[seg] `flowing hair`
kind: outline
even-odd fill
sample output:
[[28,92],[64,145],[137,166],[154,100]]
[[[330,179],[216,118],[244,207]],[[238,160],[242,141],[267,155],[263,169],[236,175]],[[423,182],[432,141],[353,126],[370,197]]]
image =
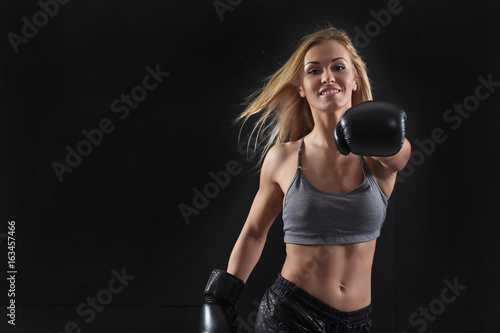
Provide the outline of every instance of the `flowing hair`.
[[253,140],[254,145],[253,154],[257,151],[260,141],[264,142],[259,162],[259,166],[270,148],[276,144],[298,140],[313,130],[314,123],[311,111],[307,100],[299,95],[297,87],[301,82],[305,55],[311,47],[324,41],[335,40],[347,49],[354,69],[354,74],[358,89],[352,93],[352,106],[364,101],[371,100],[372,96],[370,83],[367,73],[366,65],[359,55],[351,40],[345,31],[329,25],[326,27],[318,30],[302,38],[298,46],[286,63],[277,71],[265,80],[264,87],[256,91],[247,98],[247,108],[235,119],[235,123],[242,121],[240,135],[243,127],[250,117],[260,114],[249,135],[247,148]]

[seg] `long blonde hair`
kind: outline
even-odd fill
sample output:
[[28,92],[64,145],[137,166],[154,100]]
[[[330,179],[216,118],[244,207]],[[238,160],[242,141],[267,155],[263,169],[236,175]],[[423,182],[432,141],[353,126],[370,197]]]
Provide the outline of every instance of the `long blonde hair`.
[[276,72],[266,79],[265,85],[247,98],[247,108],[235,119],[235,123],[242,121],[241,129],[251,116],[261,113],[249,136],[247,148],[254,139],[254,154],[258,148],[260,141],[265,142],[259,162],[261,162],[269,149],[276,144],[300,139],[313,129],[314,123],[310,108],[306,99],[301,97],[296,88],[300,83],[302,76],[305,55],[312,46],[328,40],[336,40],[348,50],[354,69],[354,73],[358,88],[352,95],[352,106],[364,101],[372,99],[371,87],[364,61],[360,57],[351,40],[345,31],[329,25],[303,37],[297,48],[285,64]]

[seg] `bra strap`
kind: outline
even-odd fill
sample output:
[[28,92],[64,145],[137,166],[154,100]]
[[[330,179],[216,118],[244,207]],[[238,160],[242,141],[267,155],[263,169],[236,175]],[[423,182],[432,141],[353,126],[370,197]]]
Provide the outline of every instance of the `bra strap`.
[[301,163],[301,156],[302,152],[301,148],[303,144],[304,140],[304,137],[303,137],[300,142],[298,152],[298,168],[301,168],[302,164]]

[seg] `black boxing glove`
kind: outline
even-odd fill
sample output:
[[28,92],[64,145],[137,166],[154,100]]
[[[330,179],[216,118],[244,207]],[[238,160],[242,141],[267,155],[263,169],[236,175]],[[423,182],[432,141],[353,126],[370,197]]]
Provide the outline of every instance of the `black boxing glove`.
[[204,293],[205,302],[202,307],[200,325],[200,333],[233,333],[234,331],[232,324],[236,318],[235,306],[244,286],[244,282],[240,279],[222,270],[214,269],[211,274],[206,286]]
[[405,127],[406,115],[404,111],[399,107],[389,103],[376,101],[365,101],[354,106],[347,110],[340,118],[336,126],[334,134],[334,140],[338,150],[341,154],[346,155],[352,153],[356,155],[385,157],[397,154],[403,146],[405,138]]

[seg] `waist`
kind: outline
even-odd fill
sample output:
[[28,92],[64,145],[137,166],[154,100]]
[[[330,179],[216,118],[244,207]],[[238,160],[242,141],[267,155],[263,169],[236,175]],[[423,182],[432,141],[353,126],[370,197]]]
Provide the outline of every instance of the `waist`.
[[349,321],[349,324],[354,325],[364,323],[371,318],[371,303],[366,306],[350,311],[349,310],[345,311],[333,307],[310,294],[282,276],[280,274],[277,279],[270,289],[282,300],[291,300],[298,304],[306,306],[308,310],[319,314],[324,318],[328,318],[337,321],[339,320],[344,322]]
[[281,272],[283,277],[315,297],[335,308],[345,311],[352,311],[366,306],[371,303],[371,273],[376,240],[364,243],[342,245],[310,246],[291,244],[286,244],[287,256]]

